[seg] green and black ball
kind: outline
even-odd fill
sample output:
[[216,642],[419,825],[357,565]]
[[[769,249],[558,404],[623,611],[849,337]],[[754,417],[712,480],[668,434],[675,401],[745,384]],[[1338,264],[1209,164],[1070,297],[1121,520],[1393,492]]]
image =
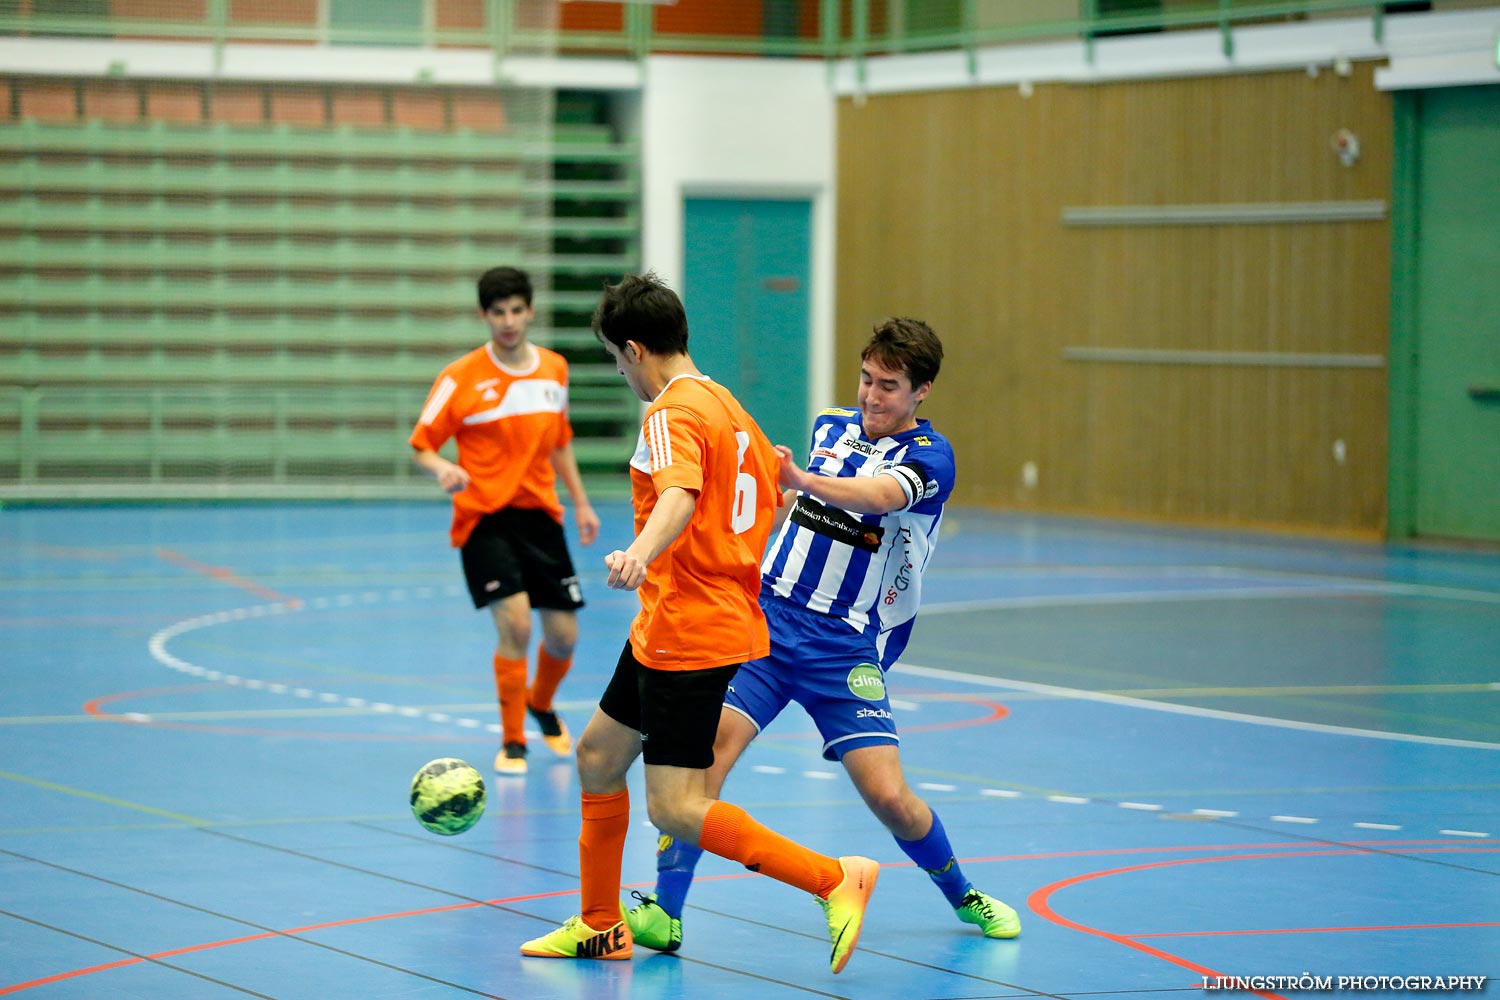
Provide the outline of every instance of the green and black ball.
[[440,758],[427,763],[416,774],[411,782],[410,802],[414,817],[428,830],[445,836],[465,832],[478,821],[484,812],[486,789],[480,773],[465,761],[455,758]]

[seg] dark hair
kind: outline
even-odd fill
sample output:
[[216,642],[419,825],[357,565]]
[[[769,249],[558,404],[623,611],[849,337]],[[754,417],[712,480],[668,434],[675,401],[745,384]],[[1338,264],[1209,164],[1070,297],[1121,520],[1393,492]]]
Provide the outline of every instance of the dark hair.
[[477,286],[479,308],[487,311],[493,303],[515,296],[521,296],[528,307],[532,304],[533,288],[527,272],[511,267],[497,267],[487,271],[478,279]]
[[678,295],[664,284],[653,271],[642,275],[628,275],[614,285],[607,284],[592,319],[592,329],[596,336],[623,351],[626,341],[634,341],[653,354],[671,356],[687,353],[688,325],[684,307]]
[[943,359],[943,348],[940,340],[927,324],[919,320],[893,317],[883,321],[874,328],[873,335],[861,353],[861,360],[873,359],[885,368],[906,373],[913,389],[936,379]]

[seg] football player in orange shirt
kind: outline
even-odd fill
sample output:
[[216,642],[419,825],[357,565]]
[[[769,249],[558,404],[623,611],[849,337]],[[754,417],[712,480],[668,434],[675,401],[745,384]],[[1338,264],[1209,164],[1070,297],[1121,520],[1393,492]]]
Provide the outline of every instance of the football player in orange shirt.
[[538,957],[624,959],[634,948],[619,898],[623,848],[631,819],[626,775],[637,757],[644,756],[649,819],[663,832],[815,895],[824,909],[832,942],[831,971],[841,972],[856,945],[879,866],[870,858],[822,856],[757,823],[743,809],[708,795],[708,776],[723,697],[739,664],[768,653],[767,624],[758,604],[759,564],[780,501],[778,456],[757,425],[728,391],[700,373],[687,352],[688,326],[681,299],[652,274],[608,286],[594,315],[593,328],[631,388],[648,404],[635,456],[630,461],[636,537],[628,547],[605,556],[609,587],[638,591],[641,606],[610,681],[577,746],[583,822],[579,839],[582,912],[554,931],[521,945],[521,954]]
[[[450,544],[458,548],[474,607],[489,609],[499,635],[492,662],[500,709],[502,736],[494,767],[500,774],[525,775],[527,768],[524,723],[529,710],[550,749],[562,757],[572,752],[571,735],[551,705],[556,691],[571,664],[577,637],[576,611],[584,602],[562,529],[563,512],[554,483],[560,477],[571,495],[580,543],[593,543],[600,524],[583,487],[572,445],[572,432],[567,413],[568,365],[561,355],[528,342],[534,290],[526,273],[504,266],[486,271],[477,282],[480,316],[490,331],[488,342],[446,366],[435,383],[410,440],[414,461],[454,498]],[[539,611],[542,632],[534,678],[528,687],[527,666],[533,608]],[[458,462],[448,461],[437,452],[451,437],[457,444]]]

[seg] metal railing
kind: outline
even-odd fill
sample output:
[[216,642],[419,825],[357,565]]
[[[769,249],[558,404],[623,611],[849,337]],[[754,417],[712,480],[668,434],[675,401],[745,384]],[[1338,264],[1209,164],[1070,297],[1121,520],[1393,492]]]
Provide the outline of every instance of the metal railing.
[[578,17],[564,10],[559,28],[541,29],[529,23],[521,0],[473,0],[458,23],[442,23],[435,0],[425,0],[410,26],[339,23],[326,3],[307,5],[316,15],[301,24],[257,18],[250,4],[218,0],[184,6],[181,17],[100,14],[98,0],[77,0],[76,11],[57,1],[38,12],[36,4],[0,5],[0,34],[42,37],[197,40],[220,46],[245,42],[420,46],[489,49],[500,57],[545,46],[561,54],[637,58],[655,52],[752,55],[857,60],[890,53],[958,49],[1044,39],[1077,38],[1089,43],[1101,36],[1132,32],[1215,28],[1224,35],[1226,50],[1232,50],[1232,29],[1237,25],[1328,15],[1369,16],[1375,40],[1383,39],[1386,12],[1410,5],[1366,0],[1164,0],[1132,4],[1119,0],[1079,0],[1076,17],[1039,16],[1032,20],[1017,19],[1015,5],[1005,0],[966,0],[940,5],[940,15],[909,20],[905,4],[872,0],[813,0],[798,7],[794,19],[765,17],[765,30],[755,34],[716,33],[713,29],[744,21],[727,15],[746,0],[698,2],[690,31],[669,9],[645,2],[577,4],[608,26],[569,25]]

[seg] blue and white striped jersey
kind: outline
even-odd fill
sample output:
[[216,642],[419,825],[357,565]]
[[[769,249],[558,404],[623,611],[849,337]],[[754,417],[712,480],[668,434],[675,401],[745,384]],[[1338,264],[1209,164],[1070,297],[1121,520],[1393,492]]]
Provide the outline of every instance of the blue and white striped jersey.
[[893,664],[907,645],[919,606],[922,575],[936,545],[944,504],[954,488],[955,462],[951,445],[922,418],[914,429],[872,441],[865,437],[858,408],[828,408],[814,422],[808,471],[831,477],[891,475],[904,487],[908,505],[885,515],[852,513],[800,493],[762,566],[763,591],[841,619],[860,632],[875,632],[882,668]]

